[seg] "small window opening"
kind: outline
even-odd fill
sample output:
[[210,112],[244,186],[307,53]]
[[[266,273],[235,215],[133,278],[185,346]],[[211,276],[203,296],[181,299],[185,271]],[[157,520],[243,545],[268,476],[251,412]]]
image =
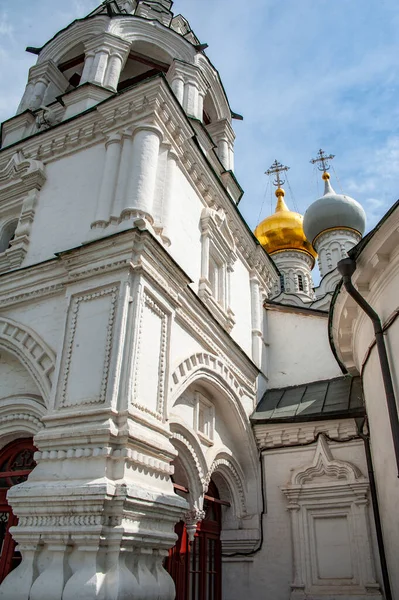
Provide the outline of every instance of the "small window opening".
[[281,274],[280,277],[280,288],[281,292],[284,292],[285,290],[285,281],[284,274]]
[[0,234],[0,253],[4,252],[11,247],[11,243],[14,239],[16,230],[19,220],[15,219],[4,226]]
[[300,274],[298,274],[298,285],[299,291],[304,291],[304,287],[303,276]]

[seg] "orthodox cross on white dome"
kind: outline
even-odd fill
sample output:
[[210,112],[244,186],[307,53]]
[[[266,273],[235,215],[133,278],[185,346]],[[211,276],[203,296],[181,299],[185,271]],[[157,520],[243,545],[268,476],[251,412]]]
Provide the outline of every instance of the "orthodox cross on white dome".
[[279,188],[285,183],[285,179],[284,181],[280,176],[280,173],[288,171],[290,167],[286,166],[283,165],[276,160],[275,160],[271,167],[264,173],[269,176],[276,174],[276,177],[272,184]]
[[310,160],[311,164],[316,164],[318,169],[324,173],[328,172],[330,168],[329,161],[334,159],[335,155],[330,154],[328,157],[325,152],[321,149],[320,149],[317,155],[317,158],[313,159]]

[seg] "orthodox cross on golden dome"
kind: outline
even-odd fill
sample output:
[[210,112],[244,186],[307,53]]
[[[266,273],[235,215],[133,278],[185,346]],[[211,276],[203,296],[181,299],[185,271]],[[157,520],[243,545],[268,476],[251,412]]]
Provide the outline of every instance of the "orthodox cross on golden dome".
[[271,167],[264,173],[269,176],[270,176],[275,174],[276,176],[275,180],[273,182],[273,186],[274,184],[277,188],[281,188],[281,186],[286,182],[280,177],[280,173],[288,171],[290,167],[286,166],[284,166],[276,160],[275,160]]
[[321,149],[320,149],[317,155],[317,158],[313,159],[310,160],[311,164],[316,164],[318,169],[323,172],[323,174],[327,175],[327,173],[330,168],[329,161],[334,159],[335,155],[330,154],[328,157],[325,152]]

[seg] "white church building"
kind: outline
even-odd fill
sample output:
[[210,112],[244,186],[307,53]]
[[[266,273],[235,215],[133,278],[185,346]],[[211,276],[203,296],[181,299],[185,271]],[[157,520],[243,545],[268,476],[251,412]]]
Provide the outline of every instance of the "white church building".
[[[276,161],[269,170],[276,183],[276,212],[259,224],[253,235],[237,208],[243,192],[234,175],[234,117],[218,74],[184,16],[172,14],[172,0],[107,0],[89,15],[70,24],[40,48],[27,48],[37,56],[16,115],[2,124],[0,158],[0,598],[6,600],[386,600],[399,599],[399,515],[399,433],[397,400],[399,396],[399,202],[364,239],[366,215],[358,202],[332,189],[328,162],[333,158],[320,151],[315,160],[325,184],[325,194],[310,205],[304,217],[289,209],[284,199],[283,179],[286,167]],[[322,279],[315,288],[311,273],[317,259]]]

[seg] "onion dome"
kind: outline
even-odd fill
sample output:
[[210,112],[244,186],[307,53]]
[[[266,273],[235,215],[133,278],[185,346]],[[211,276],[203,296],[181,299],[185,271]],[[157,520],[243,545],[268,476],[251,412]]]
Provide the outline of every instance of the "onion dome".
[[275,192],[277,200],[275,213],[263,220],[256,228],[254,233],[260,243],[266,251],[270,254],[286,250],[293,250],[303,252],[311,256],[313,263],[317,254],[305,236],[303,228],[303,216],[298,213],[289,210],[284,200],[285,191],[280,187]]
[[364,210],[358,202],[349,196],[341,194],[337,194],[331,186],[329,173],[325,171],[322,177],[325,183],[325,188],[324,195],[308,207],[303,219],[303,226],[306,237],[314,246],[315,241],[320,234],[328,230],[335,229],[345,229],[357,231],[362,237],[366,224],[366,215]]

